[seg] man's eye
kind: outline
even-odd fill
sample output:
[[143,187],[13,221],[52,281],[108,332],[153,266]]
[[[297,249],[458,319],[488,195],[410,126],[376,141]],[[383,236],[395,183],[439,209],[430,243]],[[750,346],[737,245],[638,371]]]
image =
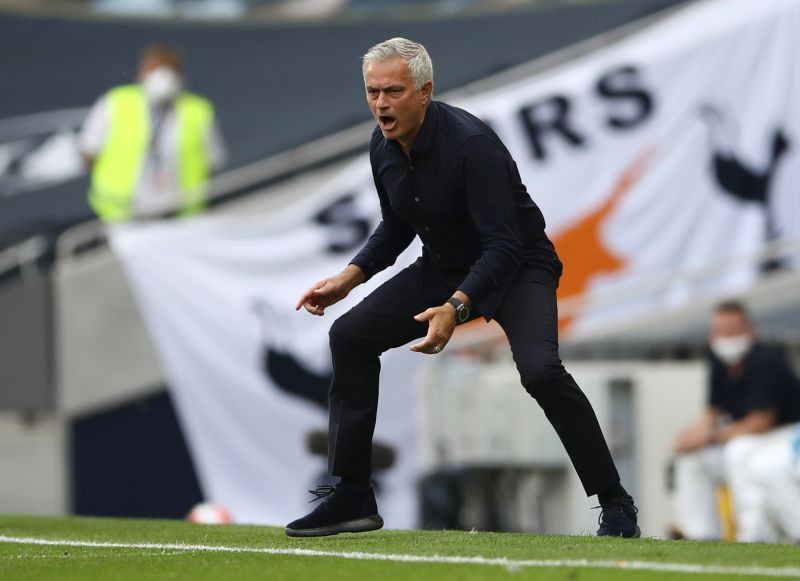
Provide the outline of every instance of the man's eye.
[[402,89],[394,89],[390,90],[390,95],[394,97],[400,96],[402,93],[403,92]]
[[377,90],[369,89],[371,90],[367,90],[367,92],[368,96],[373,98],[377,96],[379,92]]

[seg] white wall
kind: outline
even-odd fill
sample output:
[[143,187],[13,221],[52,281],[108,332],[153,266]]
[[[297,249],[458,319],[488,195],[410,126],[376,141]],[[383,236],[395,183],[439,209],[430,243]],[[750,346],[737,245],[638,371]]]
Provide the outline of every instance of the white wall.
[[52,415],[24,418],[17,414],[1,414],[0,419],[0,504],[0,514],[64,515],[69,507],[69,490],[67,476],[68,453],[67,444],[67,431],[65,423]]
[[[587,498],[566,454],[542,412],[521,386],[512,362],[504,358],[488,364],[451,357],[432,370],[422,390],[423,470],[463,466],[490,466],[502,462],[539,472],[543,480],[544,494],[541,505],[544,527],[540,532],[574,534],[595,534],[597,527],[596,497]],[[662,537],[667,532],[672,516],[666,474],[671,457],[671,443],[678,432],[699,413],[703,406],[705,390],[705,367],[702,361],[674,363],[650,363],[639,361],[617,362],[567,362],[567,367],[592,403],[623,479],[623,483],[636,497],[643,536]],[[624,386],[616,391],[621,400],[611,399],[613,383]]]

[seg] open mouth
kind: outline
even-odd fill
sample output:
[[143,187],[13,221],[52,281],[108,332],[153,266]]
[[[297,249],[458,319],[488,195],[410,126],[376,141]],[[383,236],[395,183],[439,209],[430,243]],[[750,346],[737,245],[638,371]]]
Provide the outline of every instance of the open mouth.
[[391,132],[396,126],[396,118],[390,115],[379,115],[378,119],[381,129],[384,133]]

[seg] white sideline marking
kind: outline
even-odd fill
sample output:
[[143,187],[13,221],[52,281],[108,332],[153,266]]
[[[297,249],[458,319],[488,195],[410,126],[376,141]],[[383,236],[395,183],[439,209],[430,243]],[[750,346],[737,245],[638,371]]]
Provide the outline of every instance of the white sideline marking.
[[800,567],[766,567],[756,566],[740,567],[647,561],[595,560],[582,559],[566,560],[518,560],[503,558],[490,558],[478,556],[453,556],[324,551],[319,550],[263,547],[248,547],[180,544],[103,542],[6,536],[0,534],[0,543],[65,547],[165,550],[197,552],[259,554],[338,558],[352,560],[385,561],[407,563],[463,564],[499,566],[511,570],[523,568],[587,568],[620,569],[699,574],[782,577],[800,577]]

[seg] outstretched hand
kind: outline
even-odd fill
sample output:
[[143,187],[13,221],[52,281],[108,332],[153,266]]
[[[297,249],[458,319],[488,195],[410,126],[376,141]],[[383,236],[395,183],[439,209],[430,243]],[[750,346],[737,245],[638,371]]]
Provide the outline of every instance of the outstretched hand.
[[343,271],[337,275],[317,282],[302,294],[295,307],[297,311],[302,307],[311,314],[323,316],[325,308],[334,304],[345,298],[353,288],[364,281],[365,277],[360,268],[351,264]]
[[428,331],[426,337],[420,342],[410,347],[412,351],[430,354],[435,354],[443,350],[445,346],[450,339],[456,326],[455,314],[455,310],[453,306],[448,303],[443,306],[430,308],[414,317],[414,319],[420,322],[428,321]]

